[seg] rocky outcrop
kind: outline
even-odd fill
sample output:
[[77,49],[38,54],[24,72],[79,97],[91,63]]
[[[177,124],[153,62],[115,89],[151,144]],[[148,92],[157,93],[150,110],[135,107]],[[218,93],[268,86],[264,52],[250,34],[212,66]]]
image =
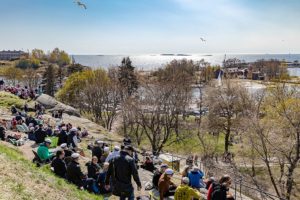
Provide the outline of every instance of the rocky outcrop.
[[63,112],[69,114],[67,115],[71,115],[75,116],[80,117],[80,114],[78,110],[72,107],[62,103],[58,101],[54,98],[46,94],[41,94],[36,100],[39,104],[43,105],[47,110],[48,108],[50,112],[59,111],[63,110]]

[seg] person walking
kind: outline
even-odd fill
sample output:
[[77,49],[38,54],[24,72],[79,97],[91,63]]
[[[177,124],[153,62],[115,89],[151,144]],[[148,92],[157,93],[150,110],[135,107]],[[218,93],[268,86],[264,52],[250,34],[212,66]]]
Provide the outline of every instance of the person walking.
[[138,191],[142,190],[141,189],[141,183],[135,163],[133,158],[132,158],[134,150],[132,146],[126,146],[120,153],[120,155],[110,161],[109,167],[105,180],[105,189],[108,190],[110,189],[110,180],[112,177],[112,193],[115,195],[120,197],[120,200],[124,200],[127,198],[130,200],[134,200],[134,190],[133,186],[131,182],[132,176],[138,187]]

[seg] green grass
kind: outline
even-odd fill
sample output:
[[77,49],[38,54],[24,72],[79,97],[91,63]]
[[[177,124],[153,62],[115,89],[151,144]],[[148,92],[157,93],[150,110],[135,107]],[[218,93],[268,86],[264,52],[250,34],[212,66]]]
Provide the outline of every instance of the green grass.
[[9,108],[13,105],[14,105],[18,108],[22,108],[25,102],[25,100],[23,100],[18,97],[17,96],[7,92],[2,92],[4,91],[0,92],[0,106],[3,107]]
[[[98,195],[94,195],[87,192],[78,190],[77,187],[69,183],[63,179],[57,177],[50,171],[50,167],[49,165],[39,168],[35,167],[35,166],[31,161],[27,160],[23,157],[22,153],[17,150],[13,148],[8,147],[0,143],[0,156],[4,160],[7,167],[5,172],[3,172],[4,176],[7,174],[8,178],[6,176],[5,184],[6,188],[11,188],[11,192],[15,194],[17,198],[15,199],[37,199],[37,194],[35,194],[35,190],[31,190],[33,186],[38,186],[42,185],[45,189],[45,191],[36,191],[36,193],[41,193],[46,193],[50,191],[49,196],[44,196],[43,199],[53,199],[53,195],[59,196],[61,200],[62,199],[80,199],[84,200],[103,199],[103,197]],[[20,173],[20,181],[15,181],[13,177],[8,175],[12,173],[16,174]],[[4,195],[6,191],[1,191],[4,189],[0,187],[0,193]],[[3,166],[5,164],[2,162]]]

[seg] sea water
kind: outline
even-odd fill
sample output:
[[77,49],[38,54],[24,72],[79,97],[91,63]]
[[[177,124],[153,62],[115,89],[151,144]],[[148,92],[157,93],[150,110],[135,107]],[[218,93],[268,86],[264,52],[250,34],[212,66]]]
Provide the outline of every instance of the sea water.
[[[223,54],[197,54],[183,55],[173,54],[175,55],[167,54],[163,55],[157,54],[151,55],[73,55],[74,61],[77,63],[94,68],[98,68],[101,67],[105,69],[115,66],[119,66],[123,58],[129,56],[132,62],[133,66],[140,70],[154,70],[163,66],[175,59],[186,59],[195,61],[199,61],[203,59],[213,65],[221,65],[225,58],[227,59],[232,58],[237,58],[246,62],[252,62],[261,59],[267,60],[272,59],[284,60],[289,62],[300,61],[300,54],[227,54],[226,56]],[[291,76],[300,76],[300,68],[290,68],[289,71]]]

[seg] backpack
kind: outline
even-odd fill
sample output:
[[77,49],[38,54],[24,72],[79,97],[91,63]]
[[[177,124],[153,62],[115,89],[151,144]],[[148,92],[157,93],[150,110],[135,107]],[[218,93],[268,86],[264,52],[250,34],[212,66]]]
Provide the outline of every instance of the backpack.
[[212,196],[211,195],[211,200],[221,200],[226,199],[226,192],[227,192],[225,188],[221,185],[218,183],[214,183],[212,187],[213,187]]

